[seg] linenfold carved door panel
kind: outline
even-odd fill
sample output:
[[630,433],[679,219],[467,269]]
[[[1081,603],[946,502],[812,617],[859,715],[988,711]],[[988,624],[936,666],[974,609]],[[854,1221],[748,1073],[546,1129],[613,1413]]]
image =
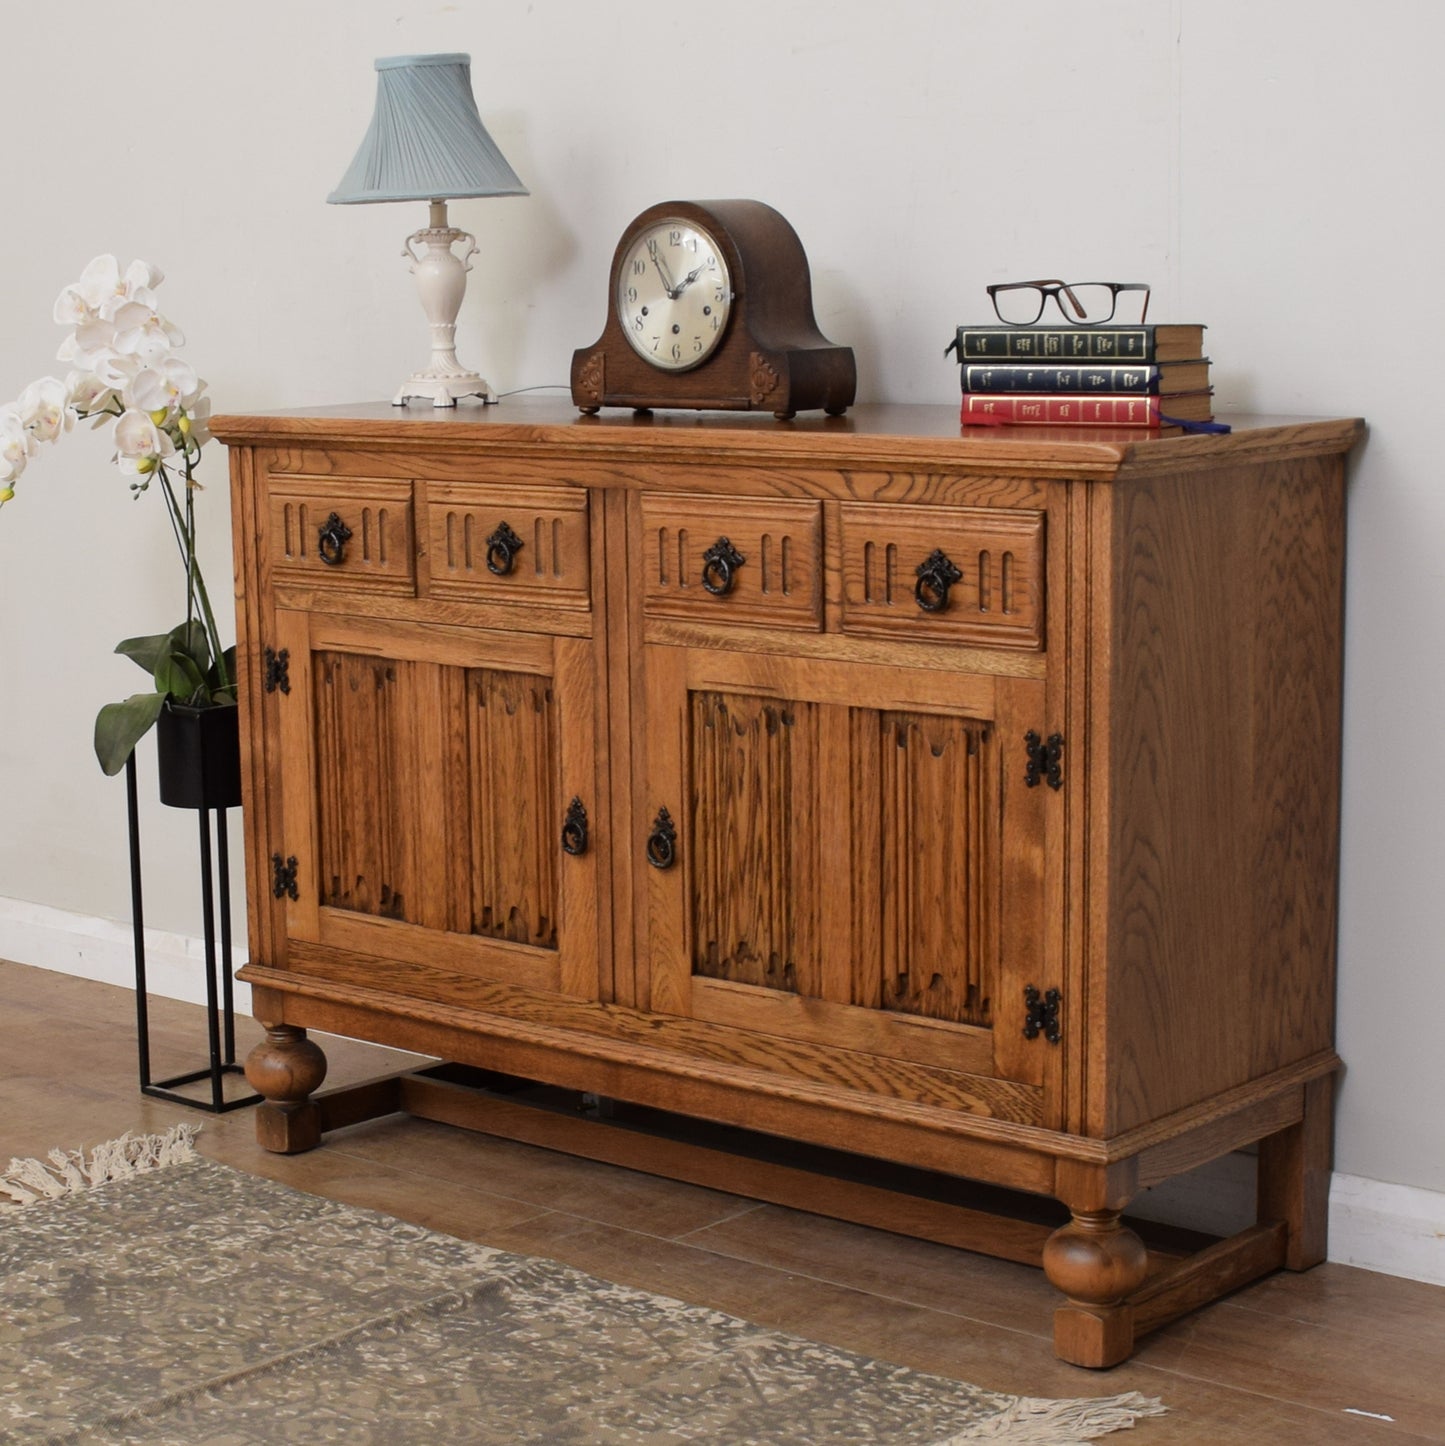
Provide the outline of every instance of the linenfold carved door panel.
[[1023,990],[1043,969],[1045,946],[1045,853],[1049,790],[1026,787],[1023,737],[1042,715],[1044,684],[1036,679],[970,674],[915,674],[889,667],[649,645],[645,659],[648,713],[642,790],[650,1005],[655,1010],[976,1076],[976,1097],[967,1108],[1032,1123],[1044,1120],[1045,1053],[1023,1037]]
[[284,849],[295,857],[294,896],[285,902],[287,939],[443,967],[470,976],[595,998],[598,992],[596,869],[587,834],[597,810],[591,645],[584,640],[481,631],[410,630],[379,623],[280,609],[277,634],[290,656],[291,692],[280,709]]

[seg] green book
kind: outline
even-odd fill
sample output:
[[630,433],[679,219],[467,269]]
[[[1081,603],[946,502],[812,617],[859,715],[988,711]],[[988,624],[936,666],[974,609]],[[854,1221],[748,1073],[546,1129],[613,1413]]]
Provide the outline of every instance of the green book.
[[1036,360],[1058,363],[1076,361],[1106,361],[1143,363],[1198,359],[1203,355],[1203,324],[1148,324],[1128,326],[1068,326],[1060,328],[1029,326],[960,326],[944,354],[957,351],[960,362],[979,360]]

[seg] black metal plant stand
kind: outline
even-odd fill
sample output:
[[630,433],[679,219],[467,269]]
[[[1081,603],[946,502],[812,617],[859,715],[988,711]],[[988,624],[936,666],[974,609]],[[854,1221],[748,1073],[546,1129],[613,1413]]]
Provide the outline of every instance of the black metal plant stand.
[[[234,994],[231,973],[231,921],[226,806],[194,805],[198,818],[208,1021],[209,1064],[205,1067],[155,1082],[151,1077],[150,1048],[135,755],[133,751],[126,763],[140,1089],[143,1094],[219,1114],[260,1101],[261,1096],[252,1094],[226,1099],[223,1090],[224,1075],[245,1073],[235,1059]],[[178,1093],[175,1087],[209,1079],[210,1100]],[[211,815],[215,814],[216,858],[220,880],[219,905],[212,862]],[[216,925],[219,914],[220,956],[217,952]]]

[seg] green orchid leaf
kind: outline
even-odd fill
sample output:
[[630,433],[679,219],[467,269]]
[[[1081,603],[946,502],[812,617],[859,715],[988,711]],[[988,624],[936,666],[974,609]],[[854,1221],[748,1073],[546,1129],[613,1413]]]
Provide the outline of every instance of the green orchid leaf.
[[171,649],[172,633],[166,633],[126,639],[116,645],[114,652],[129,657],[147,672],[153,674],[161,658]]
[[124,640],[116,646],[115,652],[131,658],[148,673],[154,674],[164,656],[178,651],[189,657],[203,674],[211,665],[210,651],[203,624],[194,620],[189,623],[181,623],[167,633],[137,637]]
[[193,620],[188,623],[183,623],[174,628],[169,636],[171,653],[183,653],[195,664],[198,671],[203,675],[211,665],[211,653],[204,626],[199,620]]
[[94,732],[94,748],[103,771],[108,776],[113,776],[122,768],[138,742],[155,723],[165,700],[160,692],[148,692],[134,695],[122,702],[109,704],[101,709],[96,720]]
[[196,700],[203,702],[207,700],[208,692],[203,673],[193,658],[185,652],[178,649],[171,649],[157,664],[154,674],[158,694],[167,695],[181,702],[190,703]]

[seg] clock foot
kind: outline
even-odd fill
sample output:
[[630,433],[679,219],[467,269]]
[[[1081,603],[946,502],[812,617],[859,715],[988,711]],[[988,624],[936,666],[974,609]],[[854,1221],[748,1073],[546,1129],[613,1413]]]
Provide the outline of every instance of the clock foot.
[[793,419],[796,414],[796,410],[780,410],[773,413],[776,420],[785,421]]
[[585,406],[580,406],[579,410],[582,414],[591,416],[599,413],[601,407],[594,405],[589,405]]

